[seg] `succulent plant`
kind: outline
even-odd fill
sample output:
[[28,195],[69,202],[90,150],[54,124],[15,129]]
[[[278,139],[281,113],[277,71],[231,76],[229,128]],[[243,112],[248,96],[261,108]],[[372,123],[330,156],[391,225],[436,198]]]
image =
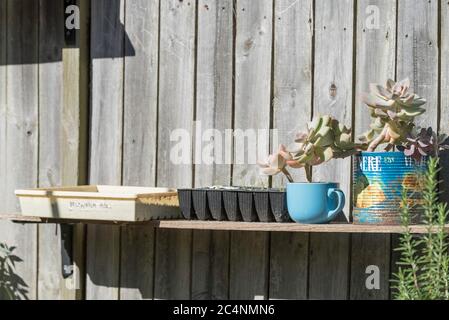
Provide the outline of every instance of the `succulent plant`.
[[394,146],[401,145],[411,133],[414,127],[414,121],[417,116],[422,115],[426,110],[420,107],[427,101],[410,91],[410,80],[406,79],[396,83],[391,79],[387,81],[386,87],[376,84],[370,84],[370,93],[363,96],[363,100],[370,110],[370,114],[373,119],[370,130],[360,137],[361,141],[369,144],[368,151],[374,151],[380,144],[387,143],[386,151],[391,150]]
[[275,175],[280,173],[284,173],[287,178],[290,182],[294,182],[290,174],[286,169],[287,163],[287,159],[291,159],[290,154],[286,150],[285,145],[280,145],[277,152],[269,156],[267,160],[263,162],[258,162],[260,169],[262,174],[267,175]]
[[309,123],[307,132],[302,132],[296,135],[295,143],[286,148],[282,144],[277,153],[271,155],[265,163],[260,164],[262,174],[273,175],[283,172],[291,182],[292,179],[286,168],[288,166],[292,168],[305,168],[307,180],[311,182],[312,167],[329,161],[334,158],[344,158],[350,156],[363,148],[362,145],[356,144],[352,141],[351,129],[339,123],[339,121],[327,115],[325,116],[319,116],[315,118]]
[[447,135],[437,135],[430,127],[426,129],[424,128],[418,129],[414,128],[409,136],[401,146],[398,146],[398,149],[404,152],[405,155],[419,161],[424,157],[429,156],[436,156],[440,150],[445,150],[449,149],[447,142]]

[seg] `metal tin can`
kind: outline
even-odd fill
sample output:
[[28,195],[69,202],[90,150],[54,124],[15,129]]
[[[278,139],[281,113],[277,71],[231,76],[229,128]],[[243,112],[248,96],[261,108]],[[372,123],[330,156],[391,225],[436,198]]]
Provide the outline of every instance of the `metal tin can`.
[[422,185],[420,177],[424,174],[427,168],[427,159],[425,158],[418,162],[411,158],[405,156],[403,152],[363,152],[353,157],[353,223],[358,224],[391,225],[396,225],[401,224],[401,200],[404,189],[407,191],[412,223],[419,223],[421,219],[423,198],[422,193]]

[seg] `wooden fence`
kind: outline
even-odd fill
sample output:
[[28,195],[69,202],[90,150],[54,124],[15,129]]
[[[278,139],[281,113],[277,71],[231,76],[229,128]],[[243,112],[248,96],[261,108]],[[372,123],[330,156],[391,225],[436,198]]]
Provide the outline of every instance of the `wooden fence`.
[[[388,78],[411,78],[414,90],[429,101],[421,123],[449,132],[449,5],[447,1],[421,0],[80,0],[81,26],[75,47],[64,44],[64,0],[0,0],[0,213],[11,213],[20,211],[13,191],[17,188],[91,183],[183,187],[223,184],[245,185],[259,182],[256,168],[240,165],[174,165],[169,160],[171,130],[183,128],[195,136],[193,121],[201,121],[203,128],[228,129],[279,129],[281,141],[289,141],[292,131],[303,126],[316,114],[328,113],[353,126],[356,135],[366,129],[370,119],[359,98],[370,82],[384,82]],[[202,299],[206,298],[221,299],[386,299],[390,297],[389,278],[394,267],[396,238],[388,235],[313,234],[225,231],[156,230],[150,227],[77,226],[75,236],[76,279],[81,285],[74,291],[60,273],[59,228],[55,225],[17,225],[1,222],[0,241],[17,247],[17,253],[24,261],[17,264],[19,274],[27,285],[29,299]],[[333,161],[313,172],[316,179],[340,181],[346,193],[350,194],[351,160]],[[380,267],[380,290],[368,290],[365,285],[366,269],[370,264]],[[285,182],[276,177],[271,184],[279,187]],[[196,146],[193,142],[190,158],[194,158]]]

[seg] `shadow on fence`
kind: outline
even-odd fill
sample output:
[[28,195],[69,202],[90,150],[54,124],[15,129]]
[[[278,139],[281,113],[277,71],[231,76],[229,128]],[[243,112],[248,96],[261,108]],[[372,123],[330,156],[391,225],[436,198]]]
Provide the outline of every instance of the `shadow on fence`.
[[23,261],[22,259],[14,254],[16,247],[8,247],[6,244],[0,243],[0,300],[28,300],[28,286],[25,282],[16,272],[16,263],[19,263]]
[[[65,26],[64,1],[45,1],[39,6],[39,2],[30,2],[26,0],[18,0],[14,2],[0,3],[0,48],[6,52],[0,52],[0,65],[17,65],[49,63],[63,61],[63,48],[71,48],[79,46],[65,42],[73,39],[66,40],[65,33],[70,34]],[[121,0],[96,0],[91,3],[86,1],[88,15],[85,19],[90,19],[90,15],[95,15],[96,28],[102,36],[102,41],[98,43],[97,39],[91,39],[90,59],[117,58],[136,55],[134,47],[120,19],[121,11]],[[81,25],[81,28],[89,28],[92,21],[88,21],[86,25]],[[119,38],[123,38],[120,45],[116,45]],[[1,48],[4,43],[6,48]]]

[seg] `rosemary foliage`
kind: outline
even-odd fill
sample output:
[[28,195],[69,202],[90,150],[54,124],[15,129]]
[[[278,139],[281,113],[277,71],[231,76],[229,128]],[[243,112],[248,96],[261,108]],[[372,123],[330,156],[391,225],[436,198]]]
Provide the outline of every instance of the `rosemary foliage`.
[[410,223],[411,225],[410,203],[407,190],[403,190],[401,205],[401,219],[404,231],[400,239],[399,247],[395,250],[400,252],[399,269],[397,273],[393,275],[394,298],[398,300],[449,300],[449,272],[448,237],[445,231],[445,227],[449,213],[447,205],[438,201],[438,182],[439,162],[438,158],[430,158],[428,162],[428,171],[422,178],[423,182],[423,204],[424,214],[423,221],[427,228],[427,233],[421,236],[414,236],[411,232]]

